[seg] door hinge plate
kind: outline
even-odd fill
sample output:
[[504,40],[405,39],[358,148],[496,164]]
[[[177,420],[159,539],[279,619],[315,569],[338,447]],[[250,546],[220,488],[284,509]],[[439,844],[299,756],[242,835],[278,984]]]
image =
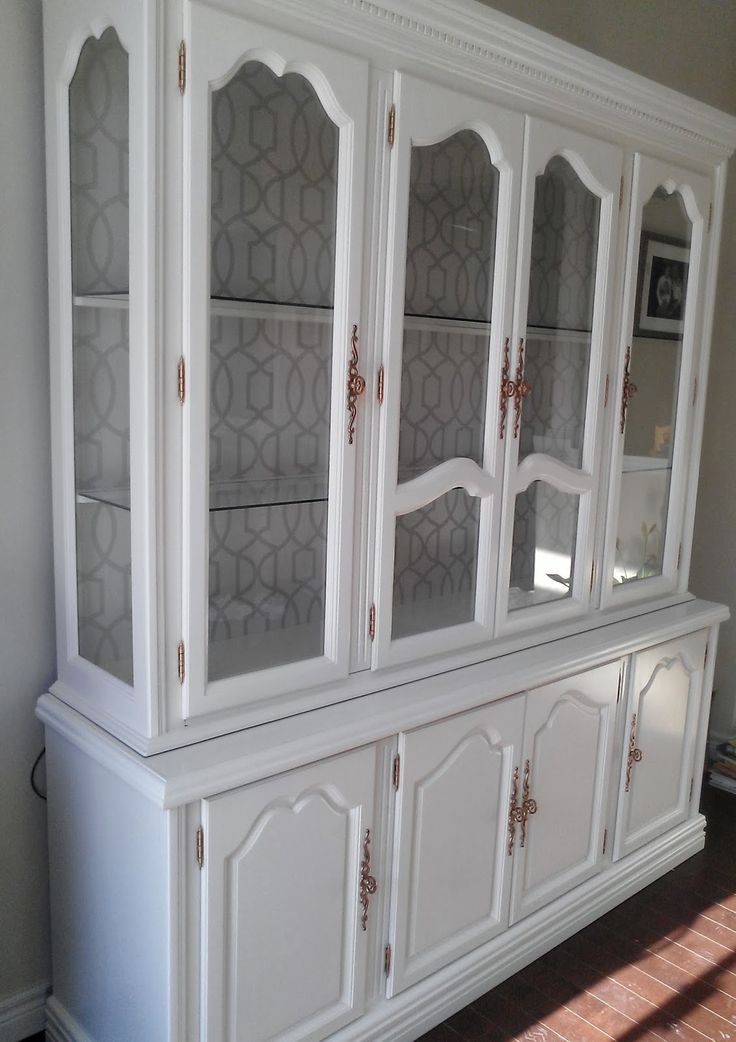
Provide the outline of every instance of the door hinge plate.
[[679,572],[681,566],[683,550],[683,546],[681,542],[678,551],[678,555],[676,568]]
[[692,777],[690,783],[688,802],[689,803],[693,802],[692,801],[694,785],[694,777]]
[[177,395],[179,403],[183,405],[185,400],[186,388],[186,378],[185,361],[183,356],[180,356],[177,365]]
[[394,757],[392,769],[392,782],[395,790],[399,790],[400,780],[400,772],[401,768],[400,755],[398,754]]
[[196,858],[198,866],[201,870],[204,864],[204,833],[203,828],[201,825],[197,828],[196,837]]
[[602,855],[604,856],[606,852],[607,847],[608,831],[607,827],[604,831],[603,842]]
[[377,399],[379,404],[383,404],[384,398],[384,385],[385,375],[383,364],[379,367],[377,381]]
[[707,229],[707,233],[710,233],[712,228],[713,210],[713,204],[710,202],[709,207],[708,224]]
[[693,408],[696,403],[698,391],[698,381],[697,376],[694,380],[693,394],[692,403]]
[[619,204],[619,211],[622,208],[624,199],[624,176],[622,175],[620,179]]
[[395,140],[396,116],[396,108],[395,104],[392,104],[389,110],[388,117],[387,139],[389,147],[393,147]]
[[184,640],[179,640],[177,647],[177,676],[180,684],[183,684],[185,679],[185,649]]
[[704,651],[703,667],[704,669],[707,664],[708,658],[709,646],[707,642]]
[[372,604],[369,610],[368,617],[368,629],[369,637],[372,642],[375,638],[376,620],[376,611],[375,604]]
[[591,563],[590,579],[589,588],[589,593],[593,594],[592,593],[594,585],[596,564],[595,558]]
[[623,688],[624,667],[621,665],[619,673],[619,678],[617,696],[616,703],[620,704]]
[[605,382],[604,399],[604,409],[607,408],[609,399],[609,389],[610,379],[609,374],[606,374]]
[[384,951],[384,974],[388,977],[390,973],[392,960],[392,948],[390,944],[385,946]]
[[178,54],[178,86],[180,94],[184,94],[186,86],[186,46],[185,41],[182,40],[179,47]]

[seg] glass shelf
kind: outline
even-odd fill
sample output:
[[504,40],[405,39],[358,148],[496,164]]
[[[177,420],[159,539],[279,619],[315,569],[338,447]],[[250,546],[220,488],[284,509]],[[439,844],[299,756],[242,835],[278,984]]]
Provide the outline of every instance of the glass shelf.
[[[287,476],[278,478],[239,480],[215,483],[210,486],[210,512],[257,507],[326,502],[328,497],[328,475]],[[101,503],[128,511],[130,510],[130,489],[84,489],[77,493],[77,503]]]
[[623,459],[622,473],[633,473],[649,471],[664,471],[671,470],[672,466],[672,460],[668,457],[656,457],[625,455]]
[[[210,297],[210,314],[219,317],[268,319],[277,319],[281,321],[312,322],[329,325],[333,320],[333,308],[278,302],[269,302],[241,299]],[[73,296],[74,307],[91,308],[109,308],[123,310],[129,309],[129,295],[127,291],[119,293],[91,294]]]

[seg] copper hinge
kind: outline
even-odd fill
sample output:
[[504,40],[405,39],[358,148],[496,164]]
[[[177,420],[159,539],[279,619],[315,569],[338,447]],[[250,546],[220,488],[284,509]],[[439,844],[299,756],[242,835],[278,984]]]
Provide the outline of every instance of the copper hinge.
[[590,580],[589,589],[589,593],[592,593],[594,585],[595,571],[596,563],[595,558],[591,564]]
[[185,400],[186,385],[185,361],[183,356],[180,357],[177,364],[177,394],[179,403],[183,405]]
[[690,783],[688,802],[689,803],[692,801],[694,785],[694,777],[692,777]]
[[610,379],[608,373],[605,380],[604,401],[604,409],[607,408],[608,403],[609,399],[609,385]]
[[713,209],[713,205],[711,202],[709,205],[709,211],[707,231],[710,234],[712,227]]
[[376,611],[375,604],[372,604],[369,610],[368,617],[368,631],[371,642],[375,639],[376,617]]
[[602,855],[605,855],[607,847],[608,829],[604,829]]
[[395,140],[396,116],[396,107],[393,103],[389,109],[388,120],[387,140],[389,146],[393,147]]
[[676,568],[679,570],[681,566],[683,547],[682,543],[680,543],[678,551],[678,555]]
[[185,41],[182,40],[179,47],[178,54],[178,85],[180,93],[183,95],[186,87],[186,48]]
[[200,869],[204,866],[204,835],[203,828],[201,825],[197,828],[196,837],[196,857],[197,863]]
[[622,175],[620,180],[619,203],[619,209],[620,211],[623,205],[624,195],[624,176]]
[[384,951],[384,972],[385,976],[389,976],[391,968],[392,958],[392,948],[390,944],[385,946]]
[[185,649],[184,640],[179,640],[177,647],[177,676],[180,684],[184,684],[185,674]]
[[379,404],[383,404],[384,398],[384,368],[383,364],[379,367],[377,381],[377,399]]
[[398,754],[394,757],[392,771],[392,780],[394,789],[398,791],[400,782],[400,756]]
[[695,377],[692,402],[692,406],[695,406],[697,398],[698,388],[698,381]]

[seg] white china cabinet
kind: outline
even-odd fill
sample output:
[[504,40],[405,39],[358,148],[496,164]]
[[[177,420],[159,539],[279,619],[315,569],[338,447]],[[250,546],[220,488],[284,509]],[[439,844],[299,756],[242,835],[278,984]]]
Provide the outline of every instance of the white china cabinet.
[[736,121],[473,4],[438,0],[46,0],[45,32],[58,679],[37,710],[47,726],[54,963],[48,1027],[55,1042],[289,1042],[409,1040],[703,846],[703,821],[697,808],[718,628],[728,610],[693,599],[688,574],[726,163],[736,141]]

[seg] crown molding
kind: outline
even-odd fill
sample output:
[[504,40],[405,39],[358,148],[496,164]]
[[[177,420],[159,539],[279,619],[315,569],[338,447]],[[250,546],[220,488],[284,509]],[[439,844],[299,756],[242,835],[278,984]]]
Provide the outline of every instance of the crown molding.
[[206,5],[281,25],[289,26],[408,71],[426,76],[441,70],[447,75],[466,80],[475,92],[489,87],[497,99],[542,115],[560,114],[586,119],[603,134],[615,134],[634,147],[655,144],[707,164],[726,160],[736,147],[736,118],[545,33],[473,0],[305,0],[202,0]]

